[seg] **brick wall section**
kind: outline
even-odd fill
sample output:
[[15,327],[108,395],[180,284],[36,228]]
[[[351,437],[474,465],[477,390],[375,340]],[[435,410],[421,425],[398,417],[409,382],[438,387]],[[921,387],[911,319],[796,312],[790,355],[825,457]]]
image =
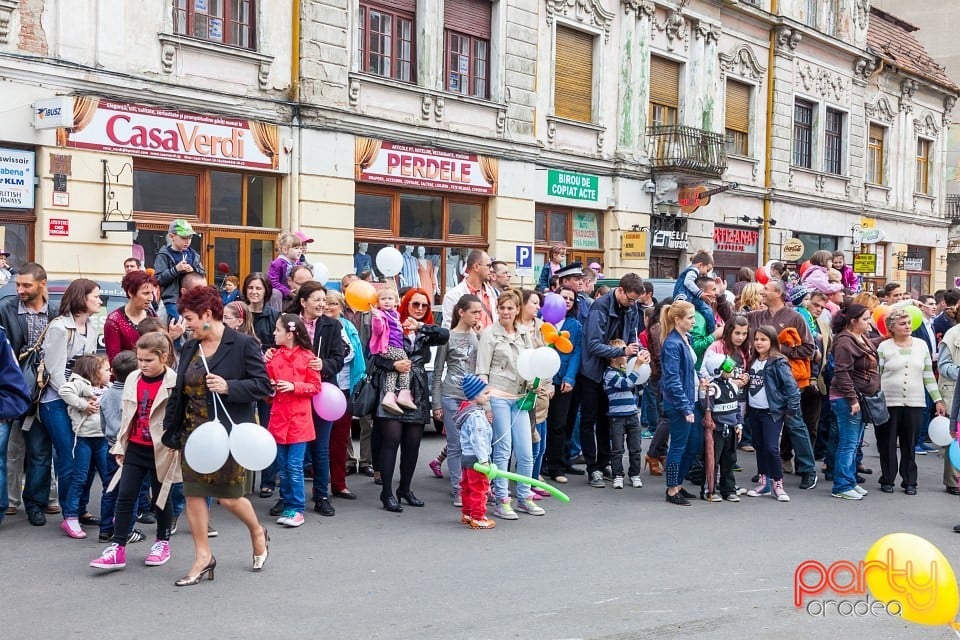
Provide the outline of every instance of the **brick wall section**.
[[[505,74],[504,78],[505,98],[509,104],[507,112],[507,137],[516,139],[533,136],[536,101],[537,75],[537,49],[539,16],[536,10],[536,4],[523,0],[507,0],[505,21],[506,31],[505,54]],[[550,43],[540,43],[545,46]]]
[[41,0],[21,0],[19,9],[20,17],[20,29],[18,41],[18,48],[24,52],[45,55],[49,52],[45,34],[41,22],[45,1]]

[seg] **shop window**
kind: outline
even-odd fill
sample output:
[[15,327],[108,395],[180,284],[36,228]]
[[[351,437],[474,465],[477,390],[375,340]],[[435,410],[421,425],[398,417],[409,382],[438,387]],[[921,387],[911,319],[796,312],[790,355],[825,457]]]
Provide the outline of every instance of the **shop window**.
[[382,229],[387,230],[391,229],[391,217],[392,197],[388,195],[381,195],[361,193],[357,193],[355,199],[355,228]]
[[133,187],[133,207],[135,211],[146,212],[160,212],[177,216],[197,216],[199,212],[199,170],[195,173],[176,173],[135,169]]
[[593,62],[594,36],[578,29],[556,25],[554,84],[554,113],[557,117],[588,123],[593,121]]
[[844,153],[843,142],[843,136],[844,114],[838,110],[827,108],[825,117],[824,130],[824,171],[838,175],[843,174],[843,157]]
[[803,254],[796,262],[801,263],[810,258],[816,251],[821,250],[835,251],[838,247],[838,239],[834,236],[830,236],[814,234],[795,233],[795,237],[801,240],[804,245],[804,250]]
[[489,97],[489,75],[491,19],[491,3],[487,0],[450,0],[444,3],[444,20],[446,44],[446,74],[445,85],[449,91],[484,99]]
[[380,3],[361,3],[358,23],[360,48],[360,71],[407,82],[415,82],[415,18],[416,4],[415,0],[384,0]]
[[676,125],[679,105],[680,64],[654,55],[650,57],[650,89],[648,122],[652,126]]
[[3,233],[0,249],[10,253],[7,261],[9,266],[19,269],[22,265],[34,259],[33,244],[35,221],[33,215],[27,216],[4,211],[0,211],[0,229]]
[[400,194],[399,236],[404,237],[437,240],[442,239],[443,229],[443,198],[438,196],[413,194]]
[[211,171],[211,197],[210,220],[212,224],[231,226],[240,226],[243,222],[242,202],[243,174],[215,171]]
[[587,211],[545,207],[535,210],[535,236],[536,242],[535,277],[539,277],[539,269],[547,261],[551,247],[558,242],[568,248],[567,262],[580,261],[586,267],[591,262],[603,263],[602,240],[602,214],[591,211]]
[[915,193],[930,194],[930,186],[929,175],[931,148],[932,144],[930,140],[919,138],[917,139]]
[[884,159],[885,127],[870,122],[869,127],[867,157],[867,170],[866,181],[871,184],[885,185],[884,164]]
[[255,49],[255,0],[174,0],[174,30],[177,34],[248,49]]
[[247,226],[275,228],[279,226],[278,209],[278,179],[273,176],[267,176],[249,175],[247,179]]
[[725,118],[726,150],[728,154],[750,157],[749,142],[749,134],[751,91],[751,86],[744,83],[732,80],[728,80],[726,84],[725,107]]
[[814,105],[807,101],[798,99],[795,103],[793,130],[793,144],[792,165],[808,169],[812,168],[812,148],[813,114]]
[[480,204],[470,203],[450,202],[449,206],[450,216],[450,224],[448,230],[449,235],[465,235],[478,237],[483,235],[483,208]]

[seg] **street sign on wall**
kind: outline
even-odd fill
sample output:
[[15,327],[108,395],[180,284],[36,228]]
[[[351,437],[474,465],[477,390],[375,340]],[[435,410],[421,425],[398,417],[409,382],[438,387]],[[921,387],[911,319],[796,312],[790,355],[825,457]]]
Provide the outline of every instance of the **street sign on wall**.
[[516,245],[516,272],[518,277],[523,278],[533,278],[533,260],[534,254],[532,245]]
[[874,254],[858,254],[854,256],[853,269],[855,274],[873,275],[876,270],[877,256]]
[[549,169],[547,175],[547,194],[554,197],[594,202],[598,200],[598,193],[599,177],[595,175],[577,173],[561,170]]

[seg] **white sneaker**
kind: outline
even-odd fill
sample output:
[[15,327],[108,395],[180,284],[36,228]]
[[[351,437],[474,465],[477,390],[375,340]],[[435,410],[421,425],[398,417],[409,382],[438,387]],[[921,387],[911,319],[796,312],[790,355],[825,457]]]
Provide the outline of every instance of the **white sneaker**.
[[618,476],[613,479],[613,489],[623,489],[624,485],[624,480],[622,476]]
[[643,485],[641,476],[638,475],[630,477],[631,484],[633,488],[641,488]]
[[854,486],[854,491],[855,491],[862,496],[866,496],[869,492],[866,489],[859,485]]
[[453,497],[453,506],[456,507],[462,507],[462,499],[460,495],[459,494]]
[[495,516],[507,520],[517,520],[518,516],[512,507],[510,498],[507,498],[495,505],[493,512]]
[[851,500],[863,500],[863,495],[853,489],[851,489],[838,493],[832,493],[833,497],[842,499]]
[[526,499],[517,501],[516,511],[524,512],[530,515],[537,516],[541,516],[545,515],[545,510],[538,505],[536,503],[531,497]]

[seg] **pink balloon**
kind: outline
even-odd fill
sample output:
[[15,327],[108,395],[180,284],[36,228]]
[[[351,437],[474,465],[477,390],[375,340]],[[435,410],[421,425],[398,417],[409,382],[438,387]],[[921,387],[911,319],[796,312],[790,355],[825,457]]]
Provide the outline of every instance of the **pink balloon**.
[[313,396],[312,403],[315,413],[321,418],[328,421],[335,421],[345,414],[347,407],[347,399],[341,390],[334,384],[327,382],[323,382],[319,393]]

